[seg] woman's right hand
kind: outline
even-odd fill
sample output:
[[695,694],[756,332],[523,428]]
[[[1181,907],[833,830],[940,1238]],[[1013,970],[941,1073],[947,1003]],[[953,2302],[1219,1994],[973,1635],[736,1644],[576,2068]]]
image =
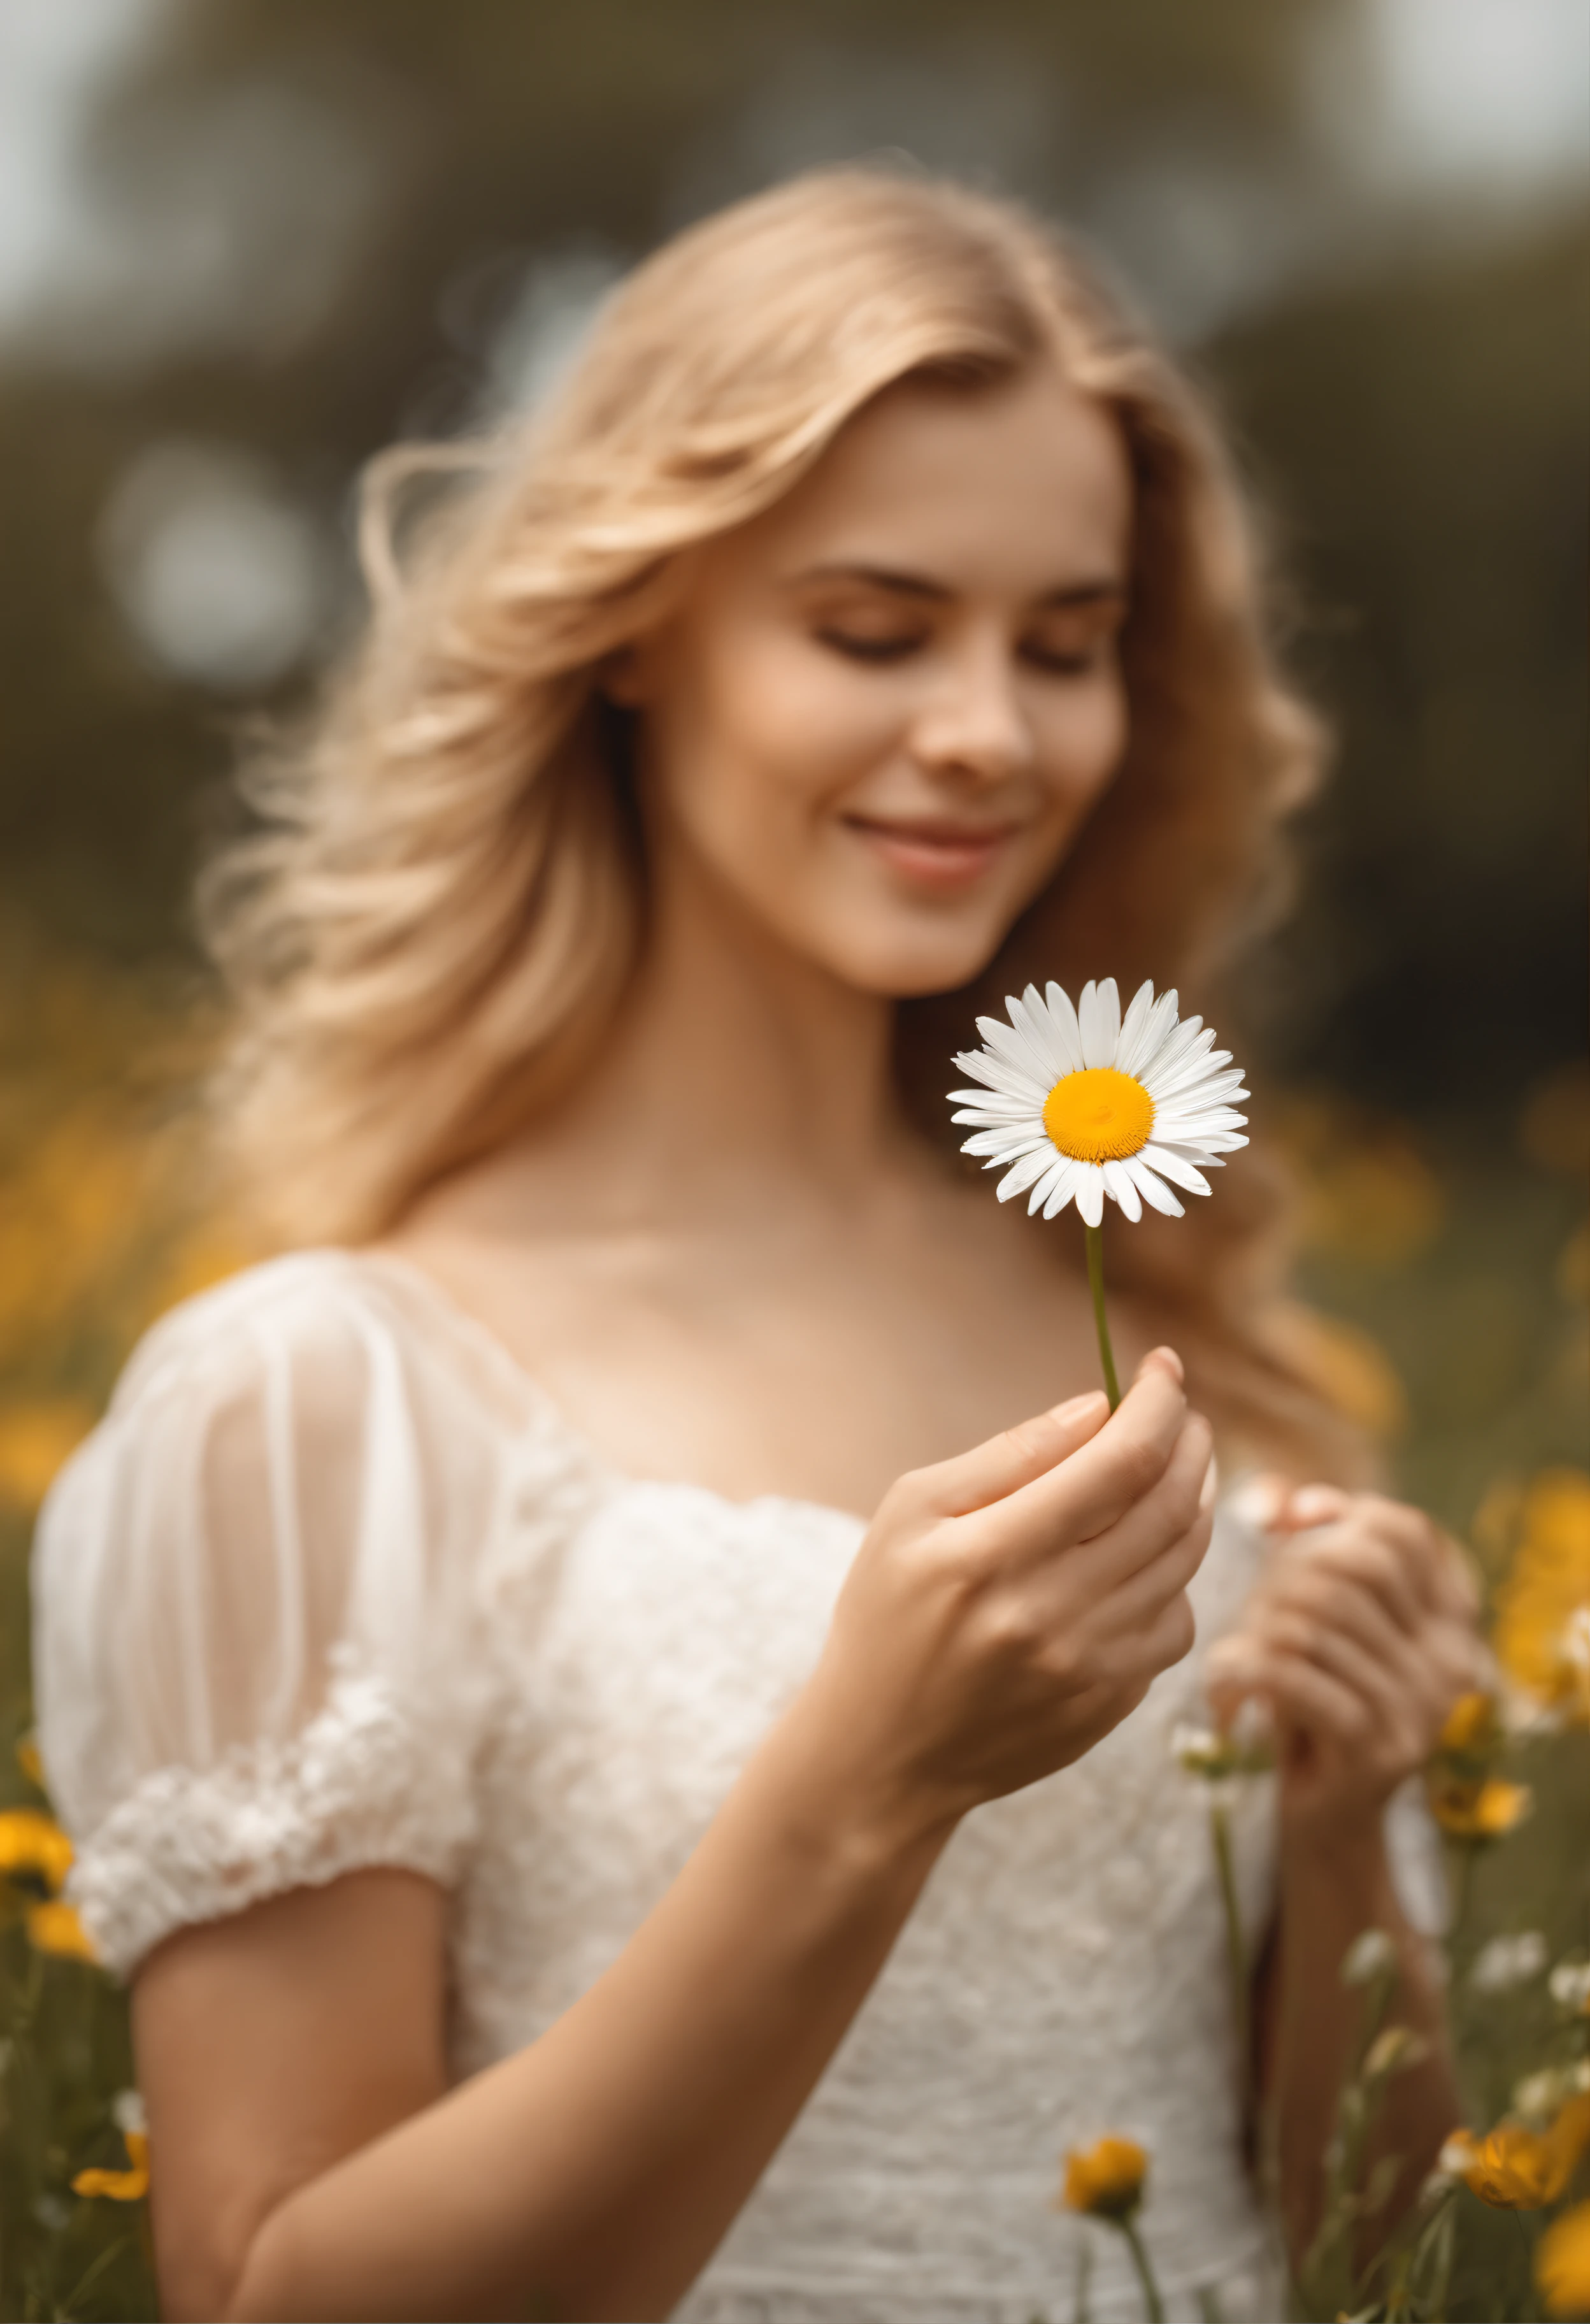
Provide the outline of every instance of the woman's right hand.
[[824,1781],[891,1836],[945,1829],[973,1805],[1022,1787],[1079,1758],[1140,1702],[1154,1675],[1187,1653],[1196,1632],[1186,1589],[1209,1542],[1214,1487],[1211,1429],[1186,1406],[1180,1360],[1162,1348],[1149,1355],[1113,1416],[1101,1392],[1060,1406],[951,1461],[904,1475],[886,1496],[846,1581],[820,1665],[794,1710],[824,1763]]

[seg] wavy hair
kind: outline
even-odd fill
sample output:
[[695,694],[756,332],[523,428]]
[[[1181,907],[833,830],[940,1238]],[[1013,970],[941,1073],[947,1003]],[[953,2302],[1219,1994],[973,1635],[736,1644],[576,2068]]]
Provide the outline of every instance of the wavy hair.
[[[200,892],[205,932],[236,1004],[235,1036],[216,1090],[221,1129],[256,1204],[288,1239],[362,1241],[391,1230],[418,1195],[556,1102],[621,1005],[643,949],[648,882],[622,715],[598,690],[601,666],[666,613],[683,550],[746,521],[786,494],[871,397],[909,375],[976,392],[1045,360],[1115,415],[1135,485],[1130,607],[1122,643],[1131,733],[1122,768],[1057,874],[971,988],[899,1005],[896,1049],[903,1088],[929,1137],[951,1144],[943,1075],[976,1011],[1033,978],[1153,980],[1198,1007],[1280,899],[1279,822],[1311,788],[1321,754],[1317,724],[1281,679],[1267,638],[1253,524],[1217,431],[1190,384],[1058,235],[1017,207],[946,182],[851,167],[809,173],[691,227],[639,266],[606,305],[572,374],[547,407],[471,446],[400,447],[371,464],[362,505],[361,553],[373,605],[363,636],[303,730],[255,758],[243,779],[257,821],[211,863]],[[1240,1443],[1343,1475],[1362,1464],[1278,1335],[1282,1201],[1275,1167],[1253,1152],[1185,1222],[1149,1218],[1114,1242],[1111,1269],[1184,1349],[1194,1387]],[[453,480],[415,512],[414,485]]]

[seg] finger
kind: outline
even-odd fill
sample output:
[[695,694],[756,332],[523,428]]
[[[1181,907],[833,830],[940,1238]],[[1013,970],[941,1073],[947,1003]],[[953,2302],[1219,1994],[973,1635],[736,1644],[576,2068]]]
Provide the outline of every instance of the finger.
[[1472,1621],[1477,1617],[1481,1593],[1460,1545],[1421,1509],[1379,1495],[1364,1495],[1356,1499],[1353,1513],[1362,1528],[1395,1549],[1402,1556],[1422,1603],[1431,1610]]
[[1264,1608],[1261,1621],[1277,1613],[1294,1612],[1323,1629],[1339,1628],[1354,1638],[1360,1649],[1397,1680],[1415,1673],[1419,1656],[1411,1651],[1419,1643],[1388,1609],[1377,1592],[1349,1567],[1319,1560],[1299,1562],[1291,1573],[1280,1579]]
[[1246,1690],[1267,1697],[1281,1718],[1291,1720],[1313,1737],[1328,1738],[1354,1752],[1371,1738],[1375,1723],[1369,1708],[1350,1686],[1310,1661],[1287,1653],[1261,1651],[1253,1655],[1245,1668]]
[[1019,1424],[965,1452],[914,1474],[933,1507],[944,1516],[960,1517],[1002,1500],[1070,1458],[1100,1429],[1110,1416],[1107,1398],[1100,1389],[1073,1398]]
[[1086,1587],[1101,1594],[1117,1591],[1129,1578],[1158,1563],[1187,1534],[1212,1501],[1212,1430],[1201,1415],[1188,1415],[1170,1461],[1158,1483],[1112,1526],[1089,1539],[1064,1560],[1067,1566]]
[[1322,1573],[1368,1591],[1407,1637],[1418,1635],[1429,1612],[1403,1550],[1377,1533],[1363,1526],[1356,1516],[1341,1524],[1293,1540],[1274,1562],[1257,1596],[1260,1605],[1282,1601],[1310,1573]]
[[[1117,1528],[1037,1563],[1029,1579],[1030,1600],[1044,1625],[1074,1622],[1079,1603],[1088,1606],[1089,1629],[1100,1638],[1135,1636],[1157,1619],[1165,1606],[1185,1591],[1207,1554],[1213,1524],[1212,1460],[1205,1464],[1205,1489],[1194,1494],[1190,1482],[1197,1474],[1199,1434],[1189,1438],[1189,1476],[1181,1480],[1169,1475],[1150,1500],[1163,1501],[1153,1540],[1140,1541]],[[1125,1522],[1134,1526],[1145,1502]],[[1173,1506],[1167,1496],[1173,1489],[1178,1497]]]
[[1184,1590],[1177,1591],[1139,1634],[1141,1655],[1145,1666],[1155,1674],[1184,1658],[1197,1640],[1196,1617]]
[[[1184,1594],[1205,1558],[1212,1531],[1212,1512],[1200,1508],[1193,1524],[1161,1554],[1122,1582],[1097,1610],[1096,1620],[1105,1635],[1136,1635],[1153,1627],[1167,1606]],[[1063,1573],[1065,1562],[1056,1561],[1056,1571]]]
[[1467,1692],[1489,1692],[1494,1681],[1484,1646],[1476,1631],[1467,1622],[1449,1622],[1432,1626],[1421,1675],[1421,1692],[1431,1736],[1435,1737],[1457,1700]]
[[1204,1688],[1218,1724],[1227,1726],[1244,1702],[1261,1692],[1264,1656],[1255,1642],[1244,1634],[1232,1634],[1213,1642],[1204,1663]]
[[1282,1582],[1255,1620],[1261,1636],[1273,1617],[1291,1612],[1325,1631],[1350,1637],[1383,1674],[1392,1702],[1433,1737],[1454,1700],[1476,1683],[1475,1674],[1482,1668],[1481,1643],[1470,1622],[1420,1616],[1411,1631],[1394,1619],[1377,1593],[1334,1562],[1328,1565],[1323,1558],[1303,1564]]
[[1399,1673],[1344,1628],[1319,1623],[1292,1609],[1276,1609],[1268,1620],[1260,1642],[1261,1651],[1295,1655],[1314,1665],[1352,1690],[1379,1723],[1401,1720],[1407,1690],[1398,1685]]
[[1443,1609],[1455,1582],[1448,1570],[1442,1533],[1422,1510],[1377,1494],[1357,1496],[1352,1513],[1359,1529],[1388,1545],[1402,1557],[1403,1568],[1423,1604],[1432,1611]]
[[1351,1496],[1337,1489],[1319,1482],[1292,1489],[1283,1499],[1269,1529],[1286,1535],[1338,1520],[1350,1508]]
[[1246,1474],[1227,1497],[1227,1508],[1241,1523],[1264,1535],[1274,1530],[1278,1518],[1294,1489],[1291,1480],[1280,1471],[1264,1471]]
[[1074,1455],[1012,1493],[997,1508],[999,1533],[1007,1543],[1025,1542],[1037,1555],[1090,1539],[1107,1529],[1158,1485],[1175,1452],[1188,1414],[1180,1378],[1166,1365],[1150,1357],[1117,1409]]

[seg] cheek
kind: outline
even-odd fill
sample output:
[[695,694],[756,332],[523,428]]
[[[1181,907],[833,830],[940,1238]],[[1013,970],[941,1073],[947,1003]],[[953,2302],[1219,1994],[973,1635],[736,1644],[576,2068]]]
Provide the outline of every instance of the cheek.
[[1130,726],[1125,687],[1114,677],[1071,689],[1047,707],[1037,727],[1038,760],[1050,807],[1043,822],[1052,862],[1069,845],[1087,816],[1114,779],[1126,749]]
[[1118,673],[1113,672],[1078,688],[1055,706],[1044,734],[1044,756],[1055,788],[1064,796],[1090,803],[1110,782],[1124,753],[1129,724],[1125,686]]
[[829,668],[801,641],[743,632],[735,650],[699,669],[658,731],[658,767],[675,814],[699,835],[734,834],[740,842],[787,846],[795,831],[884,756],[896,741],[904,721],[888,688],[860,684],[842,667]]

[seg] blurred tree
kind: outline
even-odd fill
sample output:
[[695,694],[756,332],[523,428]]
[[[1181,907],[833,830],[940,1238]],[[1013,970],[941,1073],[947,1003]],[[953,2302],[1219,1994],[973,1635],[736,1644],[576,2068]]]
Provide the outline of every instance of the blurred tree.
[[1572,226],[1518,248],[1347,289],[1265,317],[1212,349],[1209,361],[1254,445],[1305,595],[1299,659],[1342,733],[1335,779],[1308,829],[1309,876],[1302,909],[1278,948],[1270,1004],[1282,1058],[1402,1106],[1511,1107],[1544,1066],[1584,1051],[1585,868],[1586,409],[1590,409],[1590,236]]
[[[1336,787],[1312,822],[1308,903],[1260,982],[1272,1054],[1431,1102],[1502,1097],[1579,1038],[1578,977],[1563,973],[1579,936],[1585,238],[1560,225],[1438,251],[1353,180],[1320,121],[1318,59],[1355,14],[1334,0],[983,1],[770,0],[478,0],[446,12],[418,0],[190,0],[169,9],[94,121],[81,171],[121,256],[91,300],[64,282],[0,365],[0,433],[10,447],[10,585],[0,596],[0,669],[10,739],[0,802],[0,906],[117,959],[181,951],[189,865],[239,708],[235,691],[179,680],[136,642],[106,586],[105,514],[140,455],[164,443],[255,458],[271,493],[312,518],[342,558],[348,485],[362,458],[397,432],[455,429],[489,398],[535,262],[573,256],[596,276],[697,211],[806,161],[896,145],[1056,208],[1135,272],[1237,416],[1283,521],[1303,668],[1347,736]],[[155,579],[182,604],[181,543],[154,544]]]

